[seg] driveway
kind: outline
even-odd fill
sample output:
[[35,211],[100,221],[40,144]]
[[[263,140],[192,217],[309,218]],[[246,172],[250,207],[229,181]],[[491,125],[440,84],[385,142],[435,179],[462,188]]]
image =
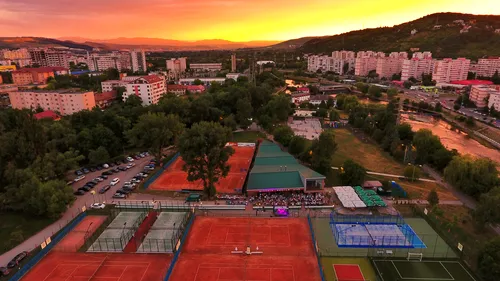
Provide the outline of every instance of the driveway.
[[[127,181],[143,170],[143,167],[152,159],[151,155],[134,161],[136,165],[130,169],[116,174],[110,175],[107,180],[99,183],[92,189],[97,193],[94,195],[87,191],[84,195],[76,197],[76,201],[67,210],[60,219],[26,240],[21,244],[0,256],[0,266],[5,266],[14,256],[23,251],[30,251],[40,245],[47,237],[51,236],[67,224],[76,216],[80,213],[83,206],[88,206],[95,202],[109,202],[121,199],[113,199],[112,197],[116,190],[120,188],[123,184],[123,182]],[[104,170],[86,174],[84,179],[74,184],[72,189],[76,190],[87,182],[101,175]],[[112,179],[117,177],[121,181],[116,185],[111,187],[105,194],[98,194],[99,189],[105,185],[109,184]],[[125,164],[120,165],[124,166]]]

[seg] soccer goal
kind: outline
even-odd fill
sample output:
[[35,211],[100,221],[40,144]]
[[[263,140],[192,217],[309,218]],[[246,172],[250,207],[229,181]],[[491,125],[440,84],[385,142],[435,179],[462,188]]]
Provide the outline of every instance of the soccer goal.
[[423,255],[422,253],[413,253],[409,252],[407,258],[408,261],[413,260],[415,260],[422,261]]

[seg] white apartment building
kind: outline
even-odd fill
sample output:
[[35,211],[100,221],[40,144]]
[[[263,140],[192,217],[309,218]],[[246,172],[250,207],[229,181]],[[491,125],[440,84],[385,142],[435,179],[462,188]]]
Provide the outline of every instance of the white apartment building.
[[120,71],[128,70],[132,70],[133,72],[132,59],[131,53],[127,52],[120,52],[118,53],[117,53],[120,69]]
[[25,48],[20,48],[22,49],[12,50],[6,49],[0,50],[0,60],[9,60],[26,59],[30,59],[30,55],[27,49]]
[[413,52],[412,58],[425,59],[432,59],[432,53],[430,52],[415,52],[414,54]]
[[450,81],[463,80],[467,78],[468,73],[470,64],[470,60],[465,58],[459,58],[455,59],[448,58],[441,60],[435,62],[433,72],[432,78],[438,83],[449,83]]
[[142,76],[126,84],[126,91],[123,95],[123,99],[126,100],[130,95],[135,95],[141,98],[143,105],[147,105],[156,104],[162,95],[166,94],[166,88],[165,81],[164,77],[156,75],[149,75],[147,76]]
[[388,56],[389,58],[404,59],[408,59],[408,53],[406,52],[391,52]]
[[371,70],[376,70],[377,66],[377,62],[378,58],[384,58],[385,54],[382,52],[365,51],[361,51],[357,53],[357,55],[355,63],[355,75],[360,76],[367,76]]
[[37,91],[23,91],[9,92],[9,97],[13,108],[18,109],[28,108],[29,109],[34,109],[40,106],[45,110],[50,110],[55,111],[62,115],[69,115],[84,110],[91,110],[95,105],[94,91],[82,91],[84,92],[77,91],[63,90],[49,91],[39,90]]
[[[487,106],[490,107],[497,102],[497,96],[495,95],[500,95],[500,87],[491,86],[485,85],[476,85],[471,87],[469,98],[478,108],[483,108]],[[498,103],[494,106],[497,108],[496,106],[500,106]],[[492,96],[494,96],[493,98],[492,100]]]
[[491,57],[487,58],[479,59],[476,68],[476,72],[477,76],[492,77],[496,71],[500,71],[500,57]]
[[188,66],[195,72],[214,72],[222,70],[222,63],[192,63]]
[[414,56],[412,59],[407,60],[403,60],[401,73],[402,73],[401,77],[401,81],[407,81],[411,77],[418,79],[424,74],[430,74],[433,72],[433,68],[435,60],[433,60],[430,58],[422,58]]
[[181,74],[185,72],[187,67],[186,59],[188,59],[186,57],[183,57],[179,58],[174,58],[167,60],[166,61],[166,69],[169,75],[169,78],[174,79],[179,79],[181,75]]
[[328,71],[329,57],[326,55],[310,55],[312,56],[308,56],[308,71],[312,72],[316,72],[320,69],[323,73],[324,72]]
[[332,56],[329,60],[328,66],[328,70],[337,73],[341,75],[345,74],[344,71],[344,65],[347,64],[348,66],[347,72],[348,72],[354,69],[356,56],[355,52],[351,51],[334,51],[333,53],[332,51]]
[[126,86],[129,82],[130,81],[118,80],[109,80],[101,82],[102,93],[103,92],[108,92],[119,87],[126,87]]
[[46,52],[45,55],[46,62],[47,66],[60,67],[66,68],[69,69],[70,67],[69,59],[68,58],[68,54],[63,52]]
[[495,107],[493,108],[497,111],[500,111],[500,91],[497,91],[497,93],[491,93],[488,100],[488,108]]
[[402,64],[404,60],[405,59],[390,57],[387,57],[383,58],[378,58],[377,61],[376,72],[379,76],[381,78],[385,77],[386,78],[391,78],[393,74],[399,74],[402,70]]
[[103,55],[97,54],[93,54],[89,56],[88,62],[88,66],[91,71],[103,71],[111,68],[115,68],[121,71],[122,69],[119,56],[115,54],[109,54]]
[[144,50],[135,50],[130,52],[131,62],[131,66],[133,67],[130,69],[134,72],[147,72],[147,69],[146,58]]

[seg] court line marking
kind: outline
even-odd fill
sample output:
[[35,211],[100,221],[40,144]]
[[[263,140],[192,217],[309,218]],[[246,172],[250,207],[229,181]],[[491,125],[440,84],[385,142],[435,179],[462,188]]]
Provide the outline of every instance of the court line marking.
[[194,277],[193,281],[196,281],[197,280],[197,276],[200,268],[200,265],[198,265],[196,273]]
[[476,281],[476,280],[470,273],[460,262],[452,261],[442,261],[445,263],[457,263],[461,266],[464,271],[466,271],[471,278],[472,280]]
[[98,265],[96,269],[93,274],[89,277],[89,280],[91,280],[96,274],[99,269],[100,268],[102,267],[105,261],[108,256],[108,254],[106,254],[102,260]]
[[378,267],[376,263],[376,260],[373,260],[373,263],[378,274],[382,280],[383,281],[385,281],[382,274],[380,272]]
[[148,267],[147,265],[146,269],[141,277],[142,278],[138,281],[142,281],[145,275],[145,274],[148,270],[151,264],[151,262],[149,262]]
[[[399,275],[401,279],[405,280],[409,279],[418,280],[437,280],[435,279],[443,280],[447,280],[452,281],[456,280],[450,274],[451,279],[447,278],[434,278],[436,277],[428,278],[423,278],[413,277],[403,278],[400,273],[396,266],[395,267],[394,261],[400,262],[403,260],[376,260],[379,261],[390,261],[393,265]],[[442,263],[439,261],[423,261],[418,263],[432,263],[430,262],[438,263]],[[441,264],[441,265],[443,268],[445,267]],[[447,271],[446,267],[445,270]],[[380,276],[380,271],[379,274]],[[373,261],[375,262],[375,260]],[[375,264],[377,263],[373,263]],[[449,275],[449,272],[448,273]]]
[[401,279],[404,279],[400,273],[398,269],[395,265],[393,261],[391,259],[391,262],[393,266],[396,270],[398,274]]
[[123,275],[128,267],[128,265],[126,265],[118,279],[118,281],[120,281]]
[[441,265],[452,279],[453,280],[455,280],[453,276],[447,269],[443,264],[442,262],[439,262]]

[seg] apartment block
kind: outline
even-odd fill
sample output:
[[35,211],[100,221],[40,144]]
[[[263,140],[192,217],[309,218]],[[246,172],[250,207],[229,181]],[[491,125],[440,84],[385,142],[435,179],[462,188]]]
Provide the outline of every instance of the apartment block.
[[57,112],[62,115],[69,115],[84,110],[91,110],[95,105],[94,93],[90,91],[82,91],[60,90],[52,91],[39,90],[35,91],[21,91],[9,92],[9,97],[13,108],[18,109],[28,108],[33,109],[40,107],[45,110],[51,110]]
[[236,72],[236,54],[232,54],[231,57],[231,72],[234,72],[232,73]]
[[424,74],[432,74],[435,61],[429,57],[425,58],[417,57],[413,56],[413,58],[408,60],[403,60],[401,73],[402,73],[401,77],[401,81],[407,81],[411,77],[418,79]]
[[125,86],[129,83],[128,81],[120,80],[107,80],[102,82],[101,81],[101,86],[102,92],[109,92],[119,87],[127,87]]
[[497,93],[490,93],[490,95],[488,101],[488,108],[489,108],[493,107],[496,111],[500,111],[500,91],[497,91]]
[[415,52],[414,54],[413,52],[412,58],[423,59],[432,59],[432,53],[430,52]]
[[308,57],[308,71],[312,72],[316,72],[320,69],[323,73],[324,72],[328,71],[329,57],[326,55],[312,55]]
[[379,76],[381,78],[391,78],[393,74],[398,74],[401,72],[404,59],[391,57],[387,57],[383,58],[378,58],[377,61],[376,72]]
[[135,50],[130,52],[132,71],[135,72],[147,72],[147,69],[146,58],[144,50]]
[[186,59],[188,59],[186,57],[182,57],[180,58],[174,58],[167,60],[166,61],[166,70],[168,71],[169,77],[169,78],[174,79],[179,79],[181,75],[181,74],[185,72],[187,67]]
[[494,75],[496,71],[500,71],[500,57],[491,57],[487,58],[479,59],[476,68],[476,72],[477,76],[490,77]]
[[66,68],[58,67],[42,67],[38,68],[25,68],[12,72],[13,83],[16,85],[42,84],[46,83],[48,78],[57,75],[63,75],[68,74],[68,70]]
[[46,52],[45,57],[47,66],[57,67],[61,67],[69,69],[70,66],[69,61],[68,54],[67,54],[63,52]]
[[33,49],[29,49],[29,53],[30,57],[32,63],[42,67],[47,66],[46,51],[45,49],[37,48]]
[[365,51],[361,51],[357,53],[357,56],[355,62],[355,75],[360,76],[367,76],[371,70],[376,70],[377,66],[377,62],[379,58],[384,58],[385,54],[382,52]]
[[435,62],[433,72],[432,78],[438,83],[447,83],[451,81],[464,80],[467,78],[468,73],[470,64],[470,60],[465,58],[459,58],[455,59],[448,58],[441,60]]
[[142,101],[142,105],[147,105],[156,104],[161,96],[166,93],[166,88],[165,81],[164,77],[156,75],[149,75],[147,76],[141,76],[130,82],[126,86],[126,91],[123,95],[123,99],[126,100],[129,96],[134,95],[138,96]]
[[222,63],[191,63],[189,66],[191,70],[192,70],[195,72],[214,72],[222,70]]
[[[496,102],[494,101],[489,101],[490,96],[500,94],[500,87],[497,86],[497,87],[485,85],[474,85],[476,86],[472,86],[469,96],[470,101],[474,102],[475,105],[479,108],[483,108],[487,106],[490,107]],[[496,100],[496,96],[492,99]],[[491,102],[491,105],[488,104]]]

